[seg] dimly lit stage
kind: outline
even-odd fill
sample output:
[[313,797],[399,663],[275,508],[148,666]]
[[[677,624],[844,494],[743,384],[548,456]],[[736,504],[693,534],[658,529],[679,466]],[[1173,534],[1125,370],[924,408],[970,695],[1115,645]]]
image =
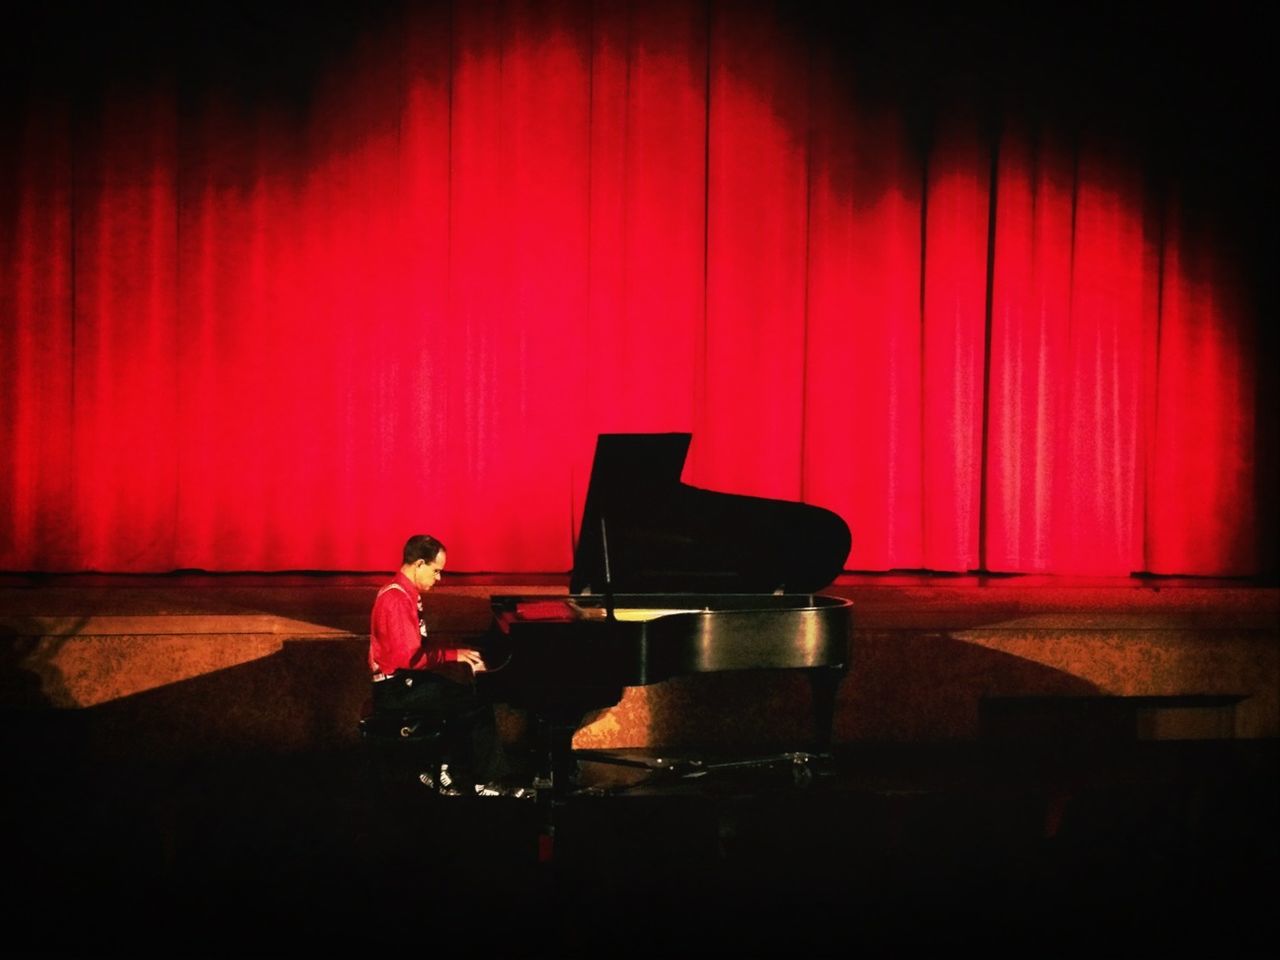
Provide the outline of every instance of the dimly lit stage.
[[[802,784],[784,767],[749,767],[617,789],[629,780],[618,768],[583,765],[584,791],[554,809],[555,839],[548,859],[541,808],[522,800],[433,798],[416,782],[374,766],[354,727],[365,691],[363,631],[379,576],[193,574],[163,577],[0,577],[5,804],[6,944],[41,953],[64,945],[94,950],[311,949],[337,942],[381,950],[480,949],[487,940],[500,955],[754,946],[782,951],[965,944],[982,949],[1167,948],[1194,942],[1232,953],[1273,946],[1278,843],[1280,590],[1235,582],[886,576],[841,578],[829,591],[855,600],[854,651],[838,700],[833,754]],[[790,675],[685,677],[638,689],[579,731],[577,746],[728,760],[791,747],[810,736],[806,685]],[[453,578],[427,599],[436,632],[469,635],[485,628],[490,593],[562,592],[562,578]],[[503,731],[518,743],[521,718],[504,714]]]

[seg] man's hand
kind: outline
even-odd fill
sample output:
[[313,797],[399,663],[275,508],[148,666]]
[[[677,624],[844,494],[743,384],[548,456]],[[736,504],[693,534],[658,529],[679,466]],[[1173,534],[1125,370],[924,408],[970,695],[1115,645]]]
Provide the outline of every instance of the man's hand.
[[456,652],[457,662],[469,664],[474,672],[482,672],[486,670],[483,658],[479,651],[469,648],[458,648]]

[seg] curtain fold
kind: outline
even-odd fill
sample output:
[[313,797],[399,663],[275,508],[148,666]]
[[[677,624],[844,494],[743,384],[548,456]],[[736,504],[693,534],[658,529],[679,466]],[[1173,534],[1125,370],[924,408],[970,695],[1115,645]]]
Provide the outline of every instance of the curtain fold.
[[179,67],[81,96],[37,91],[6,112],[0,238],[0,570],[386,570],[411,532],[440,535],[455,570],[568,570],[597,432],[692,431],[686,482],[711,489],[810,502],[840,512],[854,532],[848,570],[929,569],[1105,575],[1256,573],[1257,322],[1243,279],[1213,230],[1131,154],[1033,122],[990,123],[976,99],[956,92],[922,119],[842,72],[838,50],[794,26],[779,4],[560,2],[409,6],[326,61],[302,100],[257,99],[229,85],[190,83]]

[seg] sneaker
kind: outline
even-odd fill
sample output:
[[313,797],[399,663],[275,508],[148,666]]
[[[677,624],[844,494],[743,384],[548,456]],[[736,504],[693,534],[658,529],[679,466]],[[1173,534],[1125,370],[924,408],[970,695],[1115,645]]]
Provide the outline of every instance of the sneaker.
[[438,794],[446,796],[462,796],[461,792],[452,786],[452,780],[445,769],[441,770],[439,788],[437,789],[435,781],[431,773],[425,771],[420,773],[418,779],[429,789],[435,790]]
[[477,796],[498,796],[519,799],[534,799],[534,790],[522,787],[510,787],[496,783],[476,784],[475,791]]

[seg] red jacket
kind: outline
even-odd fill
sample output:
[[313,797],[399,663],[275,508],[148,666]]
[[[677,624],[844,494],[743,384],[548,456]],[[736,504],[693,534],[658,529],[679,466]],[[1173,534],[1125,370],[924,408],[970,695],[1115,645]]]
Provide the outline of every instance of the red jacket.
[[394,580],[379,591],[373,607],[371,618],[369,665],[373,673],[390,674],[399,669],[429,669],[442,663],[457,660],[457,650],[427,645],[425,627],[421,621],[421,599],[419,591],[403,572],[398,572]]

